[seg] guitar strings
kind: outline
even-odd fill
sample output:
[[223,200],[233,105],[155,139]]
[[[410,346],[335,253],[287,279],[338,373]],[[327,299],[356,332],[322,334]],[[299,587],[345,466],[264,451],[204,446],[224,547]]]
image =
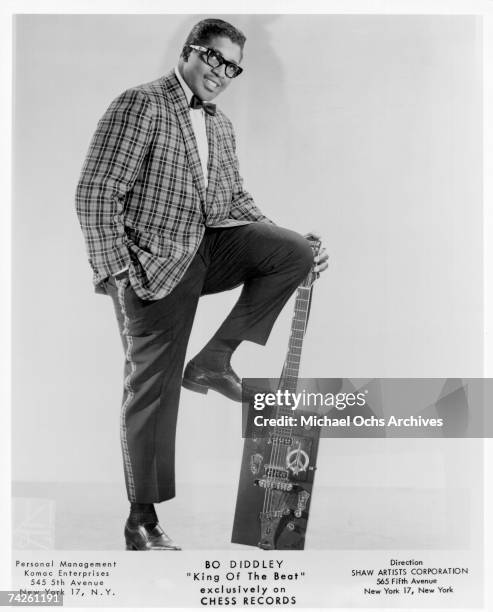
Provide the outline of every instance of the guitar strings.
[[[280,440],[285,432],[282,428],[276,426],[274,429],[274,439],[272,443],[271,456],[270,462],[271,470],[274,470],[274,479],[278,469],[286,469],[287,449],[285,449],[283,462],[280,466],[280,460],[282,456],[282,447]],[[301,294],[301,287],[299,288],[295,302],[295,316],[293,321],[289,343],[292,345],[293,338],[296,337],[296,324],[298,321],[296,315],[298,310],[297,307],[299,304],[299,298]],[[268,512],[272,512],[274,505],[274,500],[275,494],[273,489],[269,489],[265,497],[267,509]],[[286,362],[286,381],[289,381],[289,350]],[[279,417],[282,411],[278,406],[276,412],[276,417]],[[290,386],[282,381],[284,384],[279,386]],[[288,434],[291,433],[288,429]]]
[[[274,430],[274,437],[270,464],[274,472],[274,478],[278,477],[278,470],[283,470],[287,468],[287,445],[282,443],[283,436],[289,436],[293,432],[288,428],[276,427]],[[278,508],[283,508],[282,504],[284,500],[285,496],[282,492],[275,492],[273,489],[268,492],[267,499],[267,508],[270,513],[275,509],[274,501],[277,496],[279,500]],[[290,338],[290,344],[296,335],[296,327],[297,319],[295,315],[292,332]],[[286,382],[283,386],[289,387],[290,377],[288,370],[286,378]],[[278,407],[275,417],[279,417],[283,411]],[[286,362],[289,368],[289,357]]]
[[[269,465],[269,469],[274,471],[274,477],[275,479],[278,470],[290,469],[287,465],[288,453],[289,445],[281,443],[281,439],[286,438],[291,439],[292,435],[292,427],[284,428],[276,426],[274,429],[274,439],[272,443],[271,455]],[[296,314],[300,308],[300,302],[307,302],[310,306],[313,286],[313,282],[306,286],[306,281],[299,287],[295,302],[295,316],[293,321],[289,343],[298,340],[300,341],[300,354],[302,344],[306,331],[309,311],[309,307],[304,309],[303,319],[297,319]],[[264,515],[272,513],[274,506],[274,500],[276,496],[279,500],[278,508],[282,508],[289,493],[279,491],[280,495],[275,495],[273,488],[269,487],[264,496],[263,511]],[[293,383],[297,381],[299,371],[300,357],[290,364],[296,369],[296,376],[290,376],[288,371],[286,380],[293,379]],[[301,444],[299,444],[295,461],[299,463]],[[285,365],[285,369],[289,369],[289,350]],[[308,289],[308,297],[302,298],[302,291]],[[281,410],[278,405],[275,416],[279,418]],[[296,328],[296,323],[302,323],[301,329]],[[280,375],[282,380],[284,372]],[[281,464],[280,459],[283,460]]]

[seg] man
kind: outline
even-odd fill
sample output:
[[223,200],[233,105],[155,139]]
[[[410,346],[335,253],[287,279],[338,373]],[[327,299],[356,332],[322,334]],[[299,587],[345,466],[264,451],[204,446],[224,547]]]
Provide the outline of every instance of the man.
[[[176,421],[186,346],[200,295],[226,290],[244,284],[240,299],[212,339],[185,369],[182,386],[205,394],[211,388],[232,399],[241,401],[241,381],[229,365],[232,353],[244,339],[264,345],[282,307],[314,262],[309,242],[295,232],[277,227],[264,216],[243,188],[236,157],[234,133],[229,119],[211,103],[240,73],[245,36],[223,20],[207,19],[195,25],[186,41],[177,67],[161,79],[127,90],[112,103],[98,125],[87,156],[77,190],[77,210],[87,246],[97,292],[112,296],[125,352],[124,394],[121,415],[121,439],[127,492],[132,508],[124,530],[128,550],[178,550],[160,527],[153,504],[174,497],[174,450]],[[327,255],[323,252],[315,261],[317,271],[327,268]]]

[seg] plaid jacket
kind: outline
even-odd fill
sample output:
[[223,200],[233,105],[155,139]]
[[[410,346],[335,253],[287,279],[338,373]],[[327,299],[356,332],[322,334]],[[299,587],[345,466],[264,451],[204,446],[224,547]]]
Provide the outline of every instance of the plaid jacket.
[[103,280],[128,266],[132,287],[142,299],[159,299],[170,293],[185,273],[202,239],[206,227],[221,223],[233,225],[255,221],[269,221],[255,205],[252,198],[243,188],[237,161],[233,128],[228,118],[219,109],[214,117],[206,114],[206,127],[209,145],[208,186],[206,190],[186,97],[175,75],[172,71],[158,80],[127,90],[114,100],[100,121],[89,148],[76,191],[76,207],[94,274],[96,292],[104,293]]

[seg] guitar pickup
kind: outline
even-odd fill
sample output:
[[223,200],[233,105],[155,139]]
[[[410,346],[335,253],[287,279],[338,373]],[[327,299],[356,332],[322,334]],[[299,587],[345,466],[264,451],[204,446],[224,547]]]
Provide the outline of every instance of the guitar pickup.
[[293,446],[294,442],[293,438],[289,436],[282,435],[274,433],[271,433],[269,439],[269,444],[275,443],[287,446]]
[[264,465],[265,472],[265,476],[269,478],[273,478],[287,480],[289,476],[288,470],[269,464]]

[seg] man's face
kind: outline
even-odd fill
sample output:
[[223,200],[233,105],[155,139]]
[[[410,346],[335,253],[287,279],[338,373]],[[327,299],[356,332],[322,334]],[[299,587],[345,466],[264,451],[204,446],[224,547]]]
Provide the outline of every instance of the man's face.
[[[213,99],[220,93],[228,87],[232,79],[225,76],[225,65],[214,68],[210,67],[200,55],[197,51],[191,50],[190,54],[186,62],[181,58],[179,63],[180,71],[185,81],[195,95],[204,101],[209,101]],[[220,36],[210,38],[209,44],[203,45],[204,47],[211,48],[219,52],[225,60],[239,64],[242,57],[241,47],[226,37]]]

